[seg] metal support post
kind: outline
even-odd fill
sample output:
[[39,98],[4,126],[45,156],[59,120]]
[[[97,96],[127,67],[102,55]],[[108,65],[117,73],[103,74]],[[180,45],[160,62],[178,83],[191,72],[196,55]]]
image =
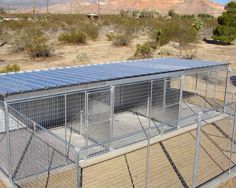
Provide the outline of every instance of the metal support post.
[[150,106],[151,102],[150,97],[148,97],[147,108],[148,125],[148,132],[147,136],[148,134],[147,143],[147,152],[146,157],[147,155],[146,163],[146,167],[145,182],[145,188],[148,188],[148,179],[150,172],[150,159],[149,161],[150,155],[150,141],[151,125],[150,109],[151,104]]
[[230,143],[230,150],[229,165],[229,172],[228,170],[229,174],[231,171],[231,167],[232,155],[234,140],[235,129],[236,119],[236,105],[234,104],[233,103],[234,107],[233,117],[231,117],[232,119],[232,125],[231,132],[232,130],[231,135],[231,140],[229,137]]
[[229,66],[227,67],[226,78],[225,92],[224,101],[224,113],[226,113],[227,107],[227,97],[228,89],[228,85],[230,81],[230,70]]
[[64,113],[65,119],[65,123],[64,121],[65,127],[64,126],[65,129],[65,141],[66,139],[65,146],[65,155],[67,155],[67,150],[69,149],[68,146],[67,131],[67,96],[65,93],[64,98],[64,109],[65,115]]
[[166,78],[164,78],[164,82],[163,95],[163,108],[165,108],[166,104],[166,82],[167,82]]
[[205,92],[205,96],[204,109],[205,110],[207,105],[207,101],[208,91],[208,85],[209,81],[208,83],[209,76],[209,72],[207,72],[206,85]]
[[[109,138],[110,140],[113,139],[114,123],[114,96],[115,86],[111,86],[110,93],[110,138]],[[109,149],[112,150],[112,147],[110,143],[109,145]]]
[[83,112],[81,109],[80,114],[80,134],[83,135],[85,134],[84,131],[83,116]]
[[179,102],[178,117],[178,123],[177,127],[179,130],[180,126],[180,120],[182,116],[182,106],[183,92],[183,87],[184,75],[181,75],[180,80],[180,91]]
[[195,98],[197,96],[198,92],[198,74],[196,74],[195,88]]
[[[213,102],[213,107],[216,111],[217,110],[216,105],[216,95],[217,89],[217,85],[218,81],[217,83],[218,76],[216,71],[215,74],[216,74],[215,77],[215,82],[214,89]],[[212,111],[212,118],[214,115],[214,111]]]
[[80,164],[79,165],[80,159],[80,150],[78,149],[76,149],[76,188],[81,188],[82,187],[82,183],[81,180],[82,182],[81,176],[82,176]]
[[[85,93],[85,129],[84,127],[85,135],[85,146],[88,146],[88,138],[89,136],[88,133],[89,135],[88,130],[89,123],[88,120],[88,95],[89,95],[86,91]],[[87,159],[88,151],[88,150],[86,150],[86,157]]]
[[12,163],[11,156],[11,149],[10,134],[9,121],[9,117],[8,106],[7,102],[4,102],[4,106],[5,110],[4,112],[5,118],[5,124],[6,136],[7,140],[8,156],[8,173],[9,181],[12,182],[12,168],[11,161]]
[[195,149],[194,158],[193,171],[192,184],[192,188],[195,188],[197,183],[196,180],[197,182],[198,168],[198,161],[199,153],[200,137],[201,128],[202,120],[202,112],[199,112],[197,116],[197,125],[196,136]]

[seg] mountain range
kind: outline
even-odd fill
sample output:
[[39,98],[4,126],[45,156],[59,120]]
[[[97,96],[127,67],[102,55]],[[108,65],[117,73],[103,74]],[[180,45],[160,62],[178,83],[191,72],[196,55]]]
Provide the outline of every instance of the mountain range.
[[[224,9],[224,6],[213,2],[210,0],[100,0],[100,12],[103,14],[117,14],[121,9],[128,10],[132,10],[136,9],[140,10],[147,9],[155,9],[161,13],[166,13],[172,9],[176,12],[180,14],[198,14],[205,13],[210,14],[216,16],[220,15]],[[98,0],[64,0],[66,1],[58,0],[54,0],[54,4],[49,0],[49,12],[54,13],[98,13]],[[38,3],[37,10],[38,12],[42,12],[46,11],[46,3],[42,3]],[[24,11],[26,12],[31,11],[30,6],[26,7],[17,11]],[[48,0],[43,0],[45,2]]]

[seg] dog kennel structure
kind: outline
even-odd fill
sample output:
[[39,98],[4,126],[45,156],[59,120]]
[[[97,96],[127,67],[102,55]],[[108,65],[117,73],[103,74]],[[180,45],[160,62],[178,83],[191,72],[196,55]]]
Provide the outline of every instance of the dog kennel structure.
[[[79,149],[118,138],[123,138],[122,142],[111,142],[105,145],[95,147],[91,150],[84,152],[80,159],[85,159],[95,155],[102,150],[111,151],[145,139],[147,135],[146,128],[155,127],[149,134],[153,137],[185,127],[194,123],[197,113],[204,110],[203,118],[206,120],[219,115],[223,113],[226,102],[226,97],[228,74],[228,64],[215,62],[164,58],[159,59],[150,59],[72,67],[4,74],[0,74],[0,166],[3,172],[15,183],[20,181],[46,172],[50,169],[55,169],[75,164],[78,159],[75,154]],[[129,136],[138,133],[130,140]],[[208,113],[208,109],[215,110]]]

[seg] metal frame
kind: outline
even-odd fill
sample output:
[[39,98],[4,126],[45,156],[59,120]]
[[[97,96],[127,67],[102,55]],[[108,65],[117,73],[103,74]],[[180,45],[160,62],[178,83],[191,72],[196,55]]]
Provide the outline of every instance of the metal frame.
[[[5,117],[9,117],[8,110],[8,105],[16,102],[27,101],[32,101],[36,99],[42,99],[49,98],[53,96],[64,96],[65,120],[64,118],[65,138],[65,153],[69,152],[68,134],[67,133],[68,125],[67,121],[68,113],[67,109],[68,103],[67,99],[70,94],[79,93],[84,93],[85,100],[84,102],[85,104],[84,111],[80,111],[80,130],[79,132],[85,136],[85,148],[87,147],[85,158],[89,158],[88,154],[89,142],[88,144],[89,139],[88,126],[89,126],[88,117],[88,107],[89,103],[88,98],[88,94],[91,92],[100,91],[106,88],[110,93],[110,129],[109,140],[108,145],[110,150],[114,150],[112,142],[115,139],[113,133],[114,129],[115,89],[116,87],[126,83],[131,85],[139,83],[147,82],[151,84],[150,91],[150,96],[148,96],[147,108],[147,112],[146,117],[148,121],[148,128],[143,131],[148,131],[147,142],[147,155],[146,168],[145,187],[148,187],[149,166],[150,144],[151,135],[151,131],[154,127],[151,127],[152,108],[153,90],[153,82],[160,79],[164,79],[163,102],[163,107],[165,110],[166,104],[166,93],[167,87],[166,83],[168,77],[175,78],[179,78],[179,101],[176,103],[179,104],[178,111],[178,115],[177,122],[178,124],[177,129],[180,128],[180,123],[182,119],[187,117],[182,117],[183,88],[185,79],[185,75],[196,74],[195,93],[196,94],[199,86],[198,81],[199,78],[198,73],[209,69],[195,69],[197,70],[185,71],[186,72],[181,71],[172,73],[167,73],[158,75],[154,75],[127,79],[90,84],[93,86],[86,85],[78,87],[72,86],[66,90],[62,88],[58,89],[52,90],[46,95],[46,91],[38,92],[35,92],[35,96],[38,93],[44,93],[44,95],[41,95],[35,98],[32,96],[28,99],[24,99],[33,94],[22,94],[19,97],[15,96],[9,96],[9,98],[6,98],[4,102],[5,106]],[[193,187],[197,186],[196,185],[196,180],[198,168],[198,158],[200,139],[200,134],[202,117],[203,113],[199,113],[197,120],[197,133],[196,138],[194,162],[193,177]],[[11,155],[9,122],[9,118],[5,118],[5,122],[8,144],[9,152],[8,157],[9,179],[12,180],[11,163]],[[83,160],[80,155],[82,151],[75,147],[76,155],[77,183],[77,187],[81,187],[81,173],[80,160]],[[207,97],[208,89],[208,80],[207,78],[206,83],[205,97]],[[223,70],[224,66],[219,67],[215,67],[213,71],[219,70]],[[60,91],[54,94],[50,92],[54,91]],[[232,154],[232,141],[231,143],[231,156]],[[226,106],[226,95],[224,103]],[[204,106],[204,110],[206,110],[206,103]],[[227,79],[229,74],[227,69]],[[33,126],[38,127],[37,123]],[[227,90],[227,85],[224,89]],[[215,91],[216,89],[216,83],[215,85]],[[129,136],[127,134],[126,138]],[[214,99],[215,101],[215,94]],[[208,74],[209,77],[209,71]]]

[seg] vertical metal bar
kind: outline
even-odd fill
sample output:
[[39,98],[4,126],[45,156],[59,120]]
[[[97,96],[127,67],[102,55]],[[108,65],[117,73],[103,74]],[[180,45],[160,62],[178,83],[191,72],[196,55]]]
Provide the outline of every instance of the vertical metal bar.
[[[115,86],[111,86],[110,91],[110,139],[113,139],[113,135],[114,127],[113,128],[114,124],[114,94]],[[110,144],[109,148],[112,149],[111,147],[112,147]]]
[[150,122],[148,123],[151,123],[152,113],[152,107],[153,93],[153,88],[154,82],[155,81],[151,80],[150,87],[150,93],[149,97],[150,95],[149,104],[149,115],[148,113],[149,120]]
[[[216,71],[215,73],[216,74],[215,77],[215,84],[214,89],[213,102],[213,108],[216,109],[217,109],[216,106],[216,90],[218,81],[217,83],[218,76]],[[212,111],[212,118],[214,114],[214,111]]]
[[179,104],[178,119],[178,123],[177,127],[179,130],[180,126],[180,120],[182,116],[182,105],[183,91],[183,87],[184,75],[181,75],[180,80],[180,89]]
[[8,171],[9,181],[12,182],[12,166],[11,162],[12,164],[11,155],[11,146],[10,135],[9,120],[9,115],[8,106],[7,102],[4,102],[4,106],[5,110],[4,109],[5,120],[5,124],[6,136],[7,140],[8,156]]
[[[85,134],[85,146],[88,146],[88,138],[89,136],[88,133],[89,135],[88,130],[89,123],[88,120],[88,109],[89,111],[88,106],[88,97],[89,93],[85,92],[85,130],[84,128]],[[87,159],[88,151],[88,150],[86,150],[86,157]]]
[[79,163],[80,159],[80,150],[76,148],[76,188],[81,188],[82,182],[81,183],[82,179],[81,181],[81,174],[82,176],[81,172],[81,168]]
[[83,118],[83,112],[81,109],[80,114],[80,134],[83,135],[84,135],[84,131]]
[[197,116],[197,127],[196,136],[195,149],[194,158],[193,171],[192,184],[192,188],[195,188],[196,187],[198,171],[198,159],[199,153],[200,137],[201,126],[202,118],[202,112],[199,112]]
[[65,129],[65,141],[66,139],[65,146],[65,156],[67,153],[68,148],[69,150],[68,146],[67,131],[67,96],[65,93],[64,98],[64,109],[65,115],[64,113],[65,119],[65,123],[64,121],[65,125],[64,127]]
[[226,80],[225,91],[224,95],[225,93],[224,100],[224,113],[225,113],[227,109],[226,110],[227,106],[226,108],[227,103],[227,99],[228,87],[230,77],[230,73],[229,64],[227,67]]
[[164,82],[163,95],[163,109],[166,105],[166,82],[167,82],[166,78],[164,78]]
[[205,92],[205,96],[204,109],[206,109],[207,102],[208,90],[208,82],[209,76],[209,72],[207,72],[206,85]]
[[33,129],[35,135],[36,129],[36,124],[37,123],[33,122]]
[[148,188],[148,180],[150,169],[150,159],[149,161],[150,153],[150,126],[151,128],[150,124],[151,126],[150,110],[150,106],[151,102],[150,97],[148,97],[147,108],[148,125],[148,131],[147,146],[147,152],[146,157],[147,155],[146,163],[146,167],[145,182],[145,188]]
[[196,74],[195,88],[195,98],[197,96],[198,88],[198,74]]
[[[232,130],[231,135],[230,150],[229,164],[229,168],[228,172],[230,173],[231,172],[231,168],[232,154],[233,147],[234,141],[235,123],[236,125],[236,106],[235,104],[231,105],[235,107],[234,108],[233,118],[231,132]],[[230,141],[230,138],[229,139]]]

